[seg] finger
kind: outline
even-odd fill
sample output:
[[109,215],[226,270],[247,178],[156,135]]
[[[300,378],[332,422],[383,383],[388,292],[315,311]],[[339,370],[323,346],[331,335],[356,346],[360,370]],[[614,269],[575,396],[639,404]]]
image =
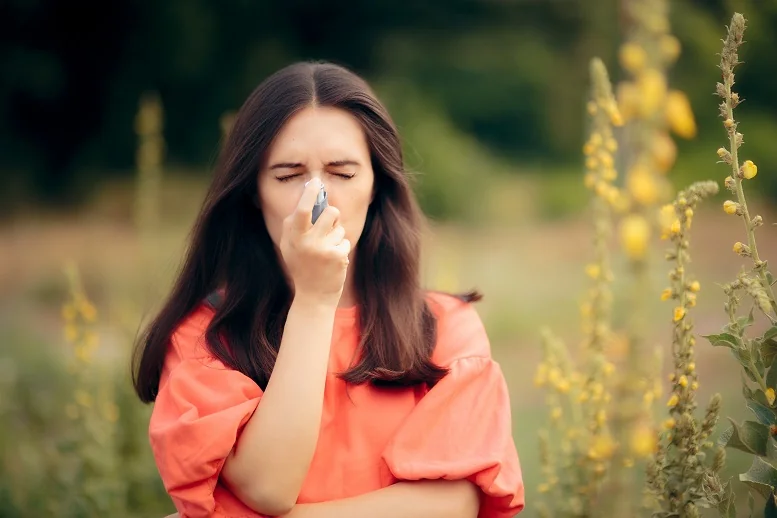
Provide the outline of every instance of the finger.
[[328,206],[321,214],[315,224],[313,225],[314,233],[320,236],[325,236],[332,231],[333,227],[337,225],[339,218],[339,210],[332,206]]
[[311,221],[312,215],[312,210],[321,187],[321,182],[319,178],[314,178],[306,184],[293,216],[293,223],[295,228],[301,232],[307,231],[312,225]]
[[345,235],[345,230],[342,225],[338,225],[333,228],[331,232],[326,236],[324,241],[327,246],[335,246],[339,244],[344,239]]
[[347,239],[342,239],[334,248],[338,251],[345,256],[347,262],[347,257],[351,250],[351,242]]

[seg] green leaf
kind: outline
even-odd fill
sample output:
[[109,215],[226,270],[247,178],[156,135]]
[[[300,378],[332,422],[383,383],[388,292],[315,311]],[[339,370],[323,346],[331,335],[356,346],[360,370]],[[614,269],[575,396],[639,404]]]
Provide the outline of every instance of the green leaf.
[[763,378],[765,371],[766,366],[765,366],[762,353],[760,348],[756,342],[752,348],[753,354],[753,358],[756,370],[757,370],[759,375]]
[[744,482],[763,496],[768,499],[772,497],[774,489],[777,485],[777,470],[772,465],[765,461],[760,457],[754,457],[753,462],[749,470],[745,473],[739,475],[740,481]]
[[777,386],[777,365],[773,364],[772,365],[767,373],[765,380],[767,387],[776,388]]
[[760,351],[766,365],[769,366],[773,365],[774,360],[777,355],[777,342],[773,336],[769,338],[762,338],[759,347]]
[[772,272],[766,271],[766,278],[770,285],[774,285],[777,281],[777,279],[776,281],[771,273]]
[[777,325],[775,325],[768,329],[764,334],[762,338],[764,340],[769,340],[769,339],[777,337]]
[[745,318],[745,316],[737,318],[737,323],[740,330],[744,331],[748,327],[752,325],[754,321],[754,312],[755,306],[753,306],[749,313]]
[[721,346],[730,348],[735,349],[739,346],[740,339],[734,335],[729,333],[716,334],[708,335],[702,335],[703,338],[707,338],[710,342],[712,346]]
[[777,423],[777,419],[773,411],[768,407],[754,400],[747,401],[747,406],[756,416],[759,422],[764,425],[769,426]]
[[733,419],[729,418],[732,424],[732,427],[724,431],[718,440],[720,446],[732,448],[749,453],[763,456],[767,456],[767,445],[769,437],[769,428],[763,424],[751,421],[745,421],[740,427]]

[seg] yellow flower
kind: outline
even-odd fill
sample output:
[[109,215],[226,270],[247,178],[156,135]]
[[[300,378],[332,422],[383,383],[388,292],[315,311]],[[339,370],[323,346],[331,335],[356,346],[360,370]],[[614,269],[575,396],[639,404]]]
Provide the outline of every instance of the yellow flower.
[[68,303],[62,307],[62,316],[65,321],[69,322],[75,319],[77,313],[75,308],[72,304]]
[[80,306],[80,311],[86,322],[95,322],[97,314],[96,309],[94,305],[87,301],[83,301],[83,302]]
[[586,156],[590,156],[591,155],[595,152],[596,148],[595,147],[592,143],[588,142],[584,144],[583,148],[583,152]]
[[698,390],[699,385],[697,381],[695,381],[691,383],[691,389],[695,391],[696,390]]
[[644,257],[648,247],[648,243],[650,236],[650,225],[644,217],[639,215],[629,215],[622,221],[620,230],[621,238],[625,252],[631,259],[638,259]]
[[615,444],[612,438],[608,435],[599,435],[594,438],[593,443],[588,453],[589,457],[593,459],[605,459],[610,457],[613,453],[615,449]]
[[682,138],[688,139],[693,138],[696,134],[697,129],[690,103],[686,95],[682,92],[674,90],[668,93],[666,108],[666,114],[669,125],[673,132]]
[[611,152],[615,152],[618,148],[618,146],[617,142],[614,138],[610,137],[606,139],[605,145],[606,149]]
[[695,294],[693,293],[689,293],[686,295],[689,307],[695,307],[696,305],[696,301],[697,299]]
[[665,59],[670,63],[674,62],[680,56],[681,46],[679,40],[673,35],[666,34],[661,37],[659,45],[660,45],[660,50]]
[[589,142],[595,147],[599,147],[603,142],[602,135],[597,132],[595,132],[590,135]]
[[695,366],[696,368],[695,362],[690,362],[687,366],[687,372],[689,373],[691,373],[695,370]]
[[700,285],[699,281],[694,281],[690,284],[689,289],[690,291],[696,293],[700,291]]
[[633,434],[631,440],[631,449],[634,454],[639,457],[646,457],[654,453],[657,446],[657,439],[655,431],[648,426],[640,426]]
[[666,288],[662,291],[661,296],[661,301],[665,301],[671,298],[673,292],[671,288]]
[[676,214],[674,206],[671,204],[666,204],[660,208],[658,219],[660,228],[662,232],[662,240],[669,236],[668,235],[672,224],[676,218]]
[[661,172],[666,172],[670,170],[676,160],[677,152],[677,148],[671,137],[667,133],[663,132],[656,135],[652,145],[652,153],[658,167]]
[[724,120],[724,126],[726,129],[730,129],[733,128],[734,124],[734,123],[733,119],[727,118],[729,119]]
[[721,158],[725,157],[728,152],[728,150],[722,147],[717,149],[717,155]]
[[671,429],[675,427],[676,423],[675,419],[670,417],[664,421],[664,428],[669,429]]
[[597,168],[599,164],[598,160],[594,157],[593,156],[589,156],[586,160],[585,165],[587,169],[593,170]]
[[620,111],[624,119],[628,120],[629,119],[636,115],[640,104],[640,93],[636,84],[632,82],[625,81],[618,83],[617,90],[617,97]]
[[683,319],[685,315],[685,309],[679,306],[674,309],[674,314],[673,318],[674,322],[677,322]]
[[615,372],[615,366],[614,364],[610,362],[606,362],[603,366],[603,375],[608,376]]
[[747,179],[751,179],[756,176],[757,172],[757,166],[750,160],[746,160],[741,168],[743,177]]
[[667,402],[667,407],[673,408],[674,407],[679,403],[679,399],[678,395],[673,393],[669,400]]
[[564,379],[560,381],[559,381],[556,386],[557,389],[560,393],[565,394],[569,392],[570,388],[570,383],[568,380]]
[[646,117],[652,115],[664,101],[667,89],[666,82],[666,77],[659,70],[653,69],[648,69],[641,73],[637,80],[637,84],[641,98],[640,99],[639,109],[641,116]]
[[723,205],[724,211],[728,214],[736,214],[738,206],[739,205],[735,202],[730,200],[726,200]]
[[78,337],[78,327],[70,323],[65,325],[64,331],[65,341],[73,343]]
[[678,384],[684,388],[688,386],[688,381],[686,376],[685,375],[681,375],[678,381]]
[[775,394],[775,390],[770,387],[766,389],[765,395],[770,406],[774,404],[776,395]]
[[647,60],[647,54],[644,49],[635,43],[631,42],[627,42],[622,45],[620,49],[619,56],[620,62],[624,69],[635,74],[645,67]]
[[635,200],[643,205],[652,205],[658,198],[658,187],[649,172],[640,168],[632,172],[628,177],[628,188]]
[[601,151],[598,155],[599,161],[604,168],[612,168],[614,164],[613,158],[611,154],[605,151]]
[[597,264],[589,264],[588,266],[587,264],[585,271],[588,276],[595,280],[599,277],[601,273],[601,269],[599,265]]
[[560,419],[562,415],[562,409],[559,407],[554,407],[551,412],[551,417],[554,421]]
[[744,244],[740,242],[736,242],[733,246],[733,251],[738,254],[739,254],[743,251],[745,246]]
[[584,186],[589,189],[593,188],[596,183],[596,176],[595,174],[591,172],[587,172],[584,177]]
[[681,224],[679,220],[674,220],[670,228],[670,232],[673,234],[679,234],[681,231]]
[[617,176],[617,172],[614,168],[610,167],[611,168],[604,169],[601,174],[602,174],[602,178],[607,181],[611,181],[615,180]]

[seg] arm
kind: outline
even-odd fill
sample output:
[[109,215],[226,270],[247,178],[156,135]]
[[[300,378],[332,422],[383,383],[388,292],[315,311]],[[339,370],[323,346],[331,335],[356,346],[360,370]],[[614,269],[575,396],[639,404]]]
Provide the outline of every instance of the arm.
[[336,307],[317,303],[296,297],[289,311],[276,363],[260,404],[246,425],[225,464],[221,479],[245,504],[258,512],[275,516],[287,512],[295,503],[312,459],[317,441],[322,414],[323,398]]
[[362,518],[366,516],[373,518],[394,518],[398,517],[409,518],[476,518],[479,510],[479,491],[475,485],[465,480],[456,481],[440,480],[427,480],[423,481],[402,482],[365,494],[349,498],[314,504],[298,504],[282,518]]

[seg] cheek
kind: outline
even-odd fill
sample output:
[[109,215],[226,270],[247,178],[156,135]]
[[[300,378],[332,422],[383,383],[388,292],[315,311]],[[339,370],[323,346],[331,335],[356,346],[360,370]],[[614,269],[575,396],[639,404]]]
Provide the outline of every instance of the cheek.
[[290,193],[283,189],[271,189],[265,189],[264,195],[260,197],[261,201],[261,211],[269,234],[276,245],[280,243],[284,219],[290,215],[295,210],[298,200],[294,200]]

